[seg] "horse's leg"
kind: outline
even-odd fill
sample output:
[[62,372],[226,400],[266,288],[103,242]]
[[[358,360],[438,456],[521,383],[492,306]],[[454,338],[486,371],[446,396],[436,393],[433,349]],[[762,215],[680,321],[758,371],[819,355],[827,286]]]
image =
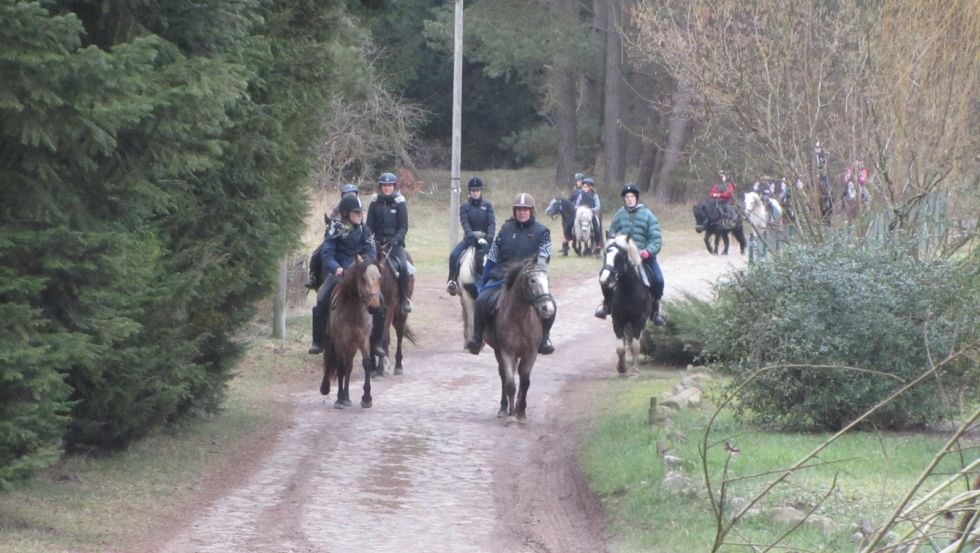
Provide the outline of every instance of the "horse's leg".
[[[371,393],[370,371],[365,371],[364,375],[363,394],[361,400],[361,408],[371,408],[373,404]],[[363,348],[361,352],[362,357],[369,353]],[[350,364],[352,365],[353,361],[353,357]]]
[[627,372],[626,367],[625,357],[626,345],[626,339],[625,334],[624,336],[617,345],[616,351],[618,359],[617,364],[617,373],[621,376],[625,377]]
[[631,334],[629,344],[632,362],[631,365],[631,372],[638,373],[639,369],[640,345],[642,341],[643,330],[642,326],[635,339]]
[[393,371],[394,375],[401,375],[403,372],[402,361],[403,357],[402,352],[402,343],[404,335],[404,329],[407,321],[406,321],[404,316],[401,316],[395,326],[396,336],[396,342],[395,365]]
[[710,242],[711,233],[709,232],[705,232],[704,237],[704,243],[708,252],[710,253],[714,253],[711,247]]
[[344,399],[347,393],[347,379],[349,378],[349,374],[345,374],[344,367],[338,367],[337,380],[337,396],[334,405],[335,409],[342,409],[345,405]]
[[526,357],[522,357],[518,365],[519,383],[519,389],[517,394],[516,409],[516,415],[518,422],[524,422],[526,419],[527,395],[530,384],[530,375],[536,355],[532,354]]
[[724,248],[723,253],[724,255],[728,255],[729,246],[730,244],[729,233],[730,232],[726,231],[721,234],[724,244]]
[[498,371],[501,381],[501,394],[500,407],[497,414],[498,419],[507,416],[510,412],[515,390],[515,384],[511,374],[507,367],[507,363],[495,347],[495,355],[498,365]]

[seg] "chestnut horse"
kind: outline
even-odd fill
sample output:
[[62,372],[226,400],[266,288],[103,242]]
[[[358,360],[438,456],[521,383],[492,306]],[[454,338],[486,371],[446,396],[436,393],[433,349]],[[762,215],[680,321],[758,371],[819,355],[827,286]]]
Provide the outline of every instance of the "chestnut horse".
[[[525,261],[516,263],[506,271],[503,289],[498,291],[494,299],[495,313],[492,323],[488,323],[485,336],[486,342],[494,350],[501,382],[501,396],[498,417],[511,416],[522,422],[526,419],[527,395],[530,383],[530,375],[543,334],[542,320],[552,317],[556,311],[556,303],[549,291],[548,266],[538,263],[535,256]],[[519,377],[519,391],[515,383],[515,372]]]
[[[369,346],[372,323],[372,314],[381,308],[381,275],[376,265],[362,260],[344,271],[342,278],[332,292],[330,299],[328,329],[324,345],[324,373],[319,392],[324,395],[330,394],[330,380],[336,376],[338,390],[334,408],[350,407],[349,384],[355,354],[360,351],[363,360],[369,356]],[[369,409],[372,405],[370,378],[369,371],[365,371],[365,376],[361,406]]]
[[[408,314],[401,312],[401,296],[398,284],[398,277],[393,266],[397,261],[390,256],[390,246],[384,246],[379,247],[377,264],[382,277],[382,292],[385,310],[380,345],[385,355],[378,355],[373,351],[364,363],[365,370],[371,370],[374,376],[386,376],[390,347],[391,328],[395,328],[396,340],[395,363],[393,373],[397,375],[403,373],[402,358],[402,344],[403,338],[407,338],[415,345],[417,337],[408,326],[407,322]],[[409,279],[407,294],[410,300],[413,294],[415,278],[413,274]],[[410,263],[412,258],[406,251],[406,257]],[[398,267],[398,271],[409,270],[404,267]]]

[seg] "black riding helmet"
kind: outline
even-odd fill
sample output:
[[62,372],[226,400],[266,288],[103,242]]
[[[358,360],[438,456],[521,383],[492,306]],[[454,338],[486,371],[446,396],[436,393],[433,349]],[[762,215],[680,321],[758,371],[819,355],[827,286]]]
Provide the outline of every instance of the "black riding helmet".
[[352,211],[364,212],[364,207],[359,197],[355,196],[348,196],[343,198],[342,198],[339,204],[338,210],[341,216],[349,219],[349,216]]
[[481,189],[483,188],[483,180],[475,176],[468,180],[467,186],[468,190]]
[[640,193],[638,189],[635,184],[631,183],[626,183],[623,187],[621,191],[621,198],[624,197],[628,193],[633,193],[638,201],[640,197]]

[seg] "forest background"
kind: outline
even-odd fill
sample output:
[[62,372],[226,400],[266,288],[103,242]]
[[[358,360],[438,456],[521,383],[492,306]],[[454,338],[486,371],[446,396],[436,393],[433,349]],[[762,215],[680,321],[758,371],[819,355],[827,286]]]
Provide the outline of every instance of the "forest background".
[[[298,249],[313,193],[350,181],[370,189],[379,172],[398,168],[406,194],[421,189],[417,171],[450,164],[452,3],[423,0],[342,2],[304,0],[182,1],[161,3],[0,0],[0,321],[0,487],[32,474],[69,451],[119,448],[181,418],[217,411],[243,345],[234,337],[275,286],[277,261]],[[820,141],[831,155],[826,171],[834,180],[858,157],[871,169],[872,202],[854,232],[862,233],[883,213],[892,231],[926,226],[921,206],[939,194],[949,208],[939,241],[916,242],[912,256],[957,256],[976,234],[980,7],[968,1],[930,3],[876,2],[829,4],[772,0],[748,8],[735,1],[658,3],[611,0],[485,0],[466,3],[462,166],[468,172],[494,168],[553,167],[553,189],[568,192],[573,172],[586,171],[610,199],[629,176],[654,203],[702,197],[718,169],[726,169],[742,187],[765,174],[800,181],[798,230],[804,239],[823,240],[811,148]]]

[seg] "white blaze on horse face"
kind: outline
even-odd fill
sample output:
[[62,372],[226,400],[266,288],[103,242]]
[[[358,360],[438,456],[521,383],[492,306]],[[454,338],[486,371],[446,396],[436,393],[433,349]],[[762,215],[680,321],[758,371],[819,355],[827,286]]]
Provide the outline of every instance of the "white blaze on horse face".
[[604,265],[600,272],[599,277],[600,284],[605,285],[607,284],[612,273],[611,274],[610,268],[614,267],[616,257],[617,253],[615,248],[609,247],[605,251]]
[[539,316],[546,319],[552,317],[556,312],[556,306],[553,298],[550,294],[548,277],[546,273],[536,273],[528,276],[531,280],[530,285],[535,297],[540,298],[534,301],[534,307]]

